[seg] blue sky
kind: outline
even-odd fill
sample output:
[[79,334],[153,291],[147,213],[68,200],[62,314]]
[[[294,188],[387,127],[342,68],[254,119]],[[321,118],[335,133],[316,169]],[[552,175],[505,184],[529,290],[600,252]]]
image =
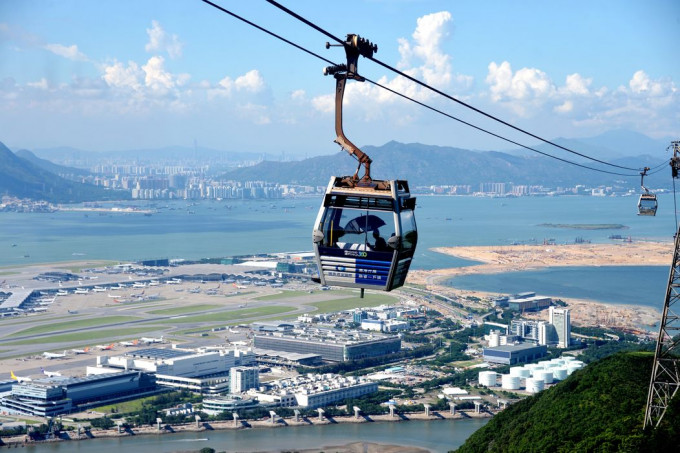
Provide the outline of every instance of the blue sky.
[[[0,140],[13,149],[67,146],[97,151],[198,145],[217,149],[273,153],[300,157],[337,152],[332,112],[334,80],[321,74],[325,64],[197,0],[94,1],[76,0],[3,0],[0,4]],[[324,1],[281,1],[285,5],[337,36],[355,32],[378,44],[377,58],[487,112],[543,137],[586,137],[616,129],[628,129],[656,138],[680,138],[680,62],[676,45],[680,42],[680,2],[673,0],[627,1],[513,1],[357,0],[349,4]],[[397,98],[372,85],[351,82],[346,93],[344,132],[357,145],[380,145],[391,140],[477,149],[507,149],[512,146]],[[261,0],[215,2],[331,60],[343,62],[345,53],[339,48],[324,49],[327,38]],[[360,60],[359,73],[467,121],[530,145],[532,141],[419,87],[369,61]]]

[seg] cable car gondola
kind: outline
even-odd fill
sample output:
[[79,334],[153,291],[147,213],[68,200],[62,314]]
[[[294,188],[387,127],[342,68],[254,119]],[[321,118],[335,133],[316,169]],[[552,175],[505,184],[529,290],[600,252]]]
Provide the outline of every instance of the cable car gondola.
[[647,216],[655,216],[658,206],[656,194],[650,193],[648,189],[644,185],[644,177],[649,169],[648,167],[645,167],[641,173],[641,186],[644,192],[640,197],[638,203],[638,215]]
[[[313,240],[320,284],[361,288],[362,296],[365,288],[388,291],[403,286],[415,251],[417,240],[417,230],[414,213],[416,198],[411,196],[407,180],[373,180],[370,175],[371,159],[344,136],[342,125],[342,104],[347,78],[363,81],[356,69],[359,55],[372,56],[378,47],[356,35],[348,35],[344,46],[347,56],[347,65],[330,66],[325,69],[324,74],[333,74],[336,80],[335,116],[336,142],[360,162],[353,176],[335,176],[331,177],[314,225]],[[360,179],[358,173],[363,165],[364,175]]]

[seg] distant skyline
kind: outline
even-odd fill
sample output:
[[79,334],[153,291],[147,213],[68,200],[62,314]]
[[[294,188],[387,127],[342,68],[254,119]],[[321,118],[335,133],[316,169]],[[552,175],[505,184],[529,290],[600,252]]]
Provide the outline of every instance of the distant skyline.
[[[68,146],[85,150],[102,151],[194,145],[230,151],[264,152],[300,158],[337,152],[333,119],[334,79],[321,75],[325,63],[232,18],[201,1],[164,1],[6,0],[0,3],[0,140],[14,150]],[[358,0],[349,4],[301,0],[280,2],[338,37],[355,32],[378,44],[377,58],[478,108],[543,137],[586,137],[617,129],[626,129],[657,138],[680,139],[680,63],[676,46],[680,41],[680,2],[675,0],[523,1]],[[368,83],[349,82],[346,94],[345,134],[358,145],[381,145],[390,140],[475,149],[507,150],[515,147],[398,98]],[[341,48],[324,49],[327,38],[264,1],[214,1],[220,5],[334,62],[345,62]],[[358,71],[363,75],[474,124],[526,144],[536,143],[411,83],[363,58]]]

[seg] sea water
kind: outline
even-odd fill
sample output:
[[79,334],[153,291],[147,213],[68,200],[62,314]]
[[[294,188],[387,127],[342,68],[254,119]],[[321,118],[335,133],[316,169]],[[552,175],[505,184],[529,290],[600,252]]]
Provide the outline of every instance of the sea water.
[[453,420],[393,422],[377,423],[345,423],[333,425],[298,426],[236,430],[208,431],[171,434],[87,440],[79,442],[60,442],[26,447],[26,451],[40,453],[75,452],[117,453],[124,450],[140,453],[166,453],[184,451],[197,451],[205,447],[211,447],[218,451],[236,452],[255,451],[295,451],[301,449],[319,449],[323,446],[337,446],[360,441],[403,446],[413,446],[428,449],[434,453],[444,453],[460,446],[472,433],[486,424],[489,419],[463,419]]
[[[129,202],[136,208],[153,210],[153,214],[86,211],[59,211],[51,213],[0,213],[0,266],[7,267],[25,264],[90,259],[121,261],[163,258],[181,258],[190,259],[278,252],[312,250],[311,233],[320,202],[318,197],[262,201],[250,200]],[[500,198],[464,196],[418,196],[416,213],[419,239],[412,269],[470,266],[473,262],[433,252],[432,247],[517,244],[542,242],[573,243],[578,239],[598,243],[611,242],[610,236],[617,235],[635,240],[671,241],[675,230],[671,195],[660,195],[657,217],[636,216],[636,199],[632,197],[597,197],[579,196]],[[576,297],[616,303],[643,304],[661,308],[668,271],[663,267],[594,268],[550,269],[541,271],[464,277],[454,280],[452,284],[465,288],[507,293],[530,291],[558,297]],[[585,225],[621,225],[617,228],[585,229]]]

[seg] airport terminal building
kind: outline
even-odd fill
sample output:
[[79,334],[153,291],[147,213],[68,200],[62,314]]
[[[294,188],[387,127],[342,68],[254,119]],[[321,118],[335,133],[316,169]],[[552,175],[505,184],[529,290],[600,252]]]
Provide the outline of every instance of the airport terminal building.
[[50,378],[14,384],[11,393],[7,396],[0,398],[0,409],[11,414],[21,414],[44,417],[51,417],[62,414],[81,411],[88,408],[120,401],[159,393],[155,377],[146,373],[133,371],[118,373],[112,373],[80,378]]
[[322,359],[326,361],[341,362],[385,355],[397,352],[401,349],[401,339],[397,336],[361,333],[357,331],[351,332],[329,329],[305,329],[292,332],[277,332],[259,333],[254,336],[253,344],[255,348],[303,354],[313,354],[320,355]]

